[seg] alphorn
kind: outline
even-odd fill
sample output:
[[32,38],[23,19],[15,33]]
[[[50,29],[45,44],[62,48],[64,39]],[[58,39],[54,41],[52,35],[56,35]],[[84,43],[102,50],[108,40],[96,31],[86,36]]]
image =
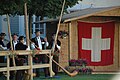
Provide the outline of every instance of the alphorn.
[[[57,30],[54,42],[53,47],[51,50],[52,50],[52,53],[54,53],[55,49],[55,45],[57,41],[58,33],[59,33],[60,25],[62,18],[63,13],[65,4],[65,0],[64,1],[62,7],[61,14],[60,15],[59,22],[57,28]],[[72,73],[68,72],[65,68],[60,65],[54,60],[52,59],[53,62],[57,64],[60,68],[70,76],[72,77],[78,74],[78,73],[79,72],[75,71]],[[49,57],[48,54],[47,56]]]
[[[53,59],[51,60],[57,65],[65,72],[71,77],[73,77],[77,75],[78,73],[78,71],[74,71],[71,73],[68,71],[58,63]],[[51,58],[47,55],[46,53],[47,57]]]

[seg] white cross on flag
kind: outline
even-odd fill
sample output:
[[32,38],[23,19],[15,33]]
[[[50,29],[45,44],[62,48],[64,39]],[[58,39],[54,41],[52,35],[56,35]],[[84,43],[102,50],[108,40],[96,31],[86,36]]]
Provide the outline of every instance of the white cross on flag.
[[79,48],[79,58],[86,59],[88,61],[88,65],[95,66],[102,66],[109,65],[113,64],[113,58],[114,42],[114,31],[115,27],[114,22],[110,22],[98,23],[94,23],[82,22],[78,22],[78,32]]

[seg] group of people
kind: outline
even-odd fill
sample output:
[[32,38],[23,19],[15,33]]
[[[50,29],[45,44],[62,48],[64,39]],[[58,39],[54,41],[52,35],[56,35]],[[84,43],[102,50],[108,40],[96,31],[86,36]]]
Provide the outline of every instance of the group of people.
[[[14,33],[12,36],[12,39],[13,50],[27,50],[31,49],[32,50],[37,50],[35,49],[39,50],[52,49],[54,45],[55,39],[55,34],[52,35],[52,38],[50,42],[47,41],[47,38],[44,38],[40,37],[41,32],[39,30],[35,32],[35,36],[36,35],[34,38],[30,39],[31,41],[31,43],[30,47],[26,45],[25,41],[25,37],[23,36],[19,36],[19,37],[18,39],[18,35]],[[1,52],[3,50],[10,50],[12,49],[11,46],[10,41],[8,42],[9,41],[5,39],[6,34],[4,33],[0,33],[0,48]],[[49,58],[44,54],[39,54],[41,55],[35,55],[35,57],[33,57],[33,62],[37,64],[40,64],[42,61],[43,65],[44,63],[48,63],[49,62]],[[14,76],[14,72],[12,70],[10,73],[10,78],[11,80],[15,77],[15,80],[22,80],[24,76],[25,70],[21,70],[17,71],[15,76]],[[15,58],[16,66],[20,66],[24,65],[24,63],[25,61],[23,60],[27,60],[27,57],[25,56],[19,56],[21,55],[18,56]],[[58,53],[60,52],[61,44],[61,42],[57,39],[55,46],[55,50],[54,51]],[[58,71],[58,66],[54,63],[53,63],[52,67],[53,69],[54,74],[55,72],[55,76],[57,75]],[[50,68],[44,68],[45,77],[48,78],[50,76],[49,69]],[[36,77],[39,77],[40,75],[40,71],[41,70],[38,69],[34,70],[36,74]],[[54,54],[53,57],[53,58],[57,63],[59,60],[59,56]],[[0,63],[6,62],[5,61],[5,57],[3,56],[1,57],[0,58]],[[10,61],[10,66],[13,66],[13,62],[11,58]]]

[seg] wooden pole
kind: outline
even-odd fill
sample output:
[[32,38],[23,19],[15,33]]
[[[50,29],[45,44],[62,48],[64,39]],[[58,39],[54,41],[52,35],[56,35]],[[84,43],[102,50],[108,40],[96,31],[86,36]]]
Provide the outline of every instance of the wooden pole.
[[7,18],[8,30],[10,40],[11,50],[13,50],[13,47],[12,44],[13,46],[12,41],[11,32],[10,27],[10,23],[8,14],[7,13]]
[[25,18],[25,26],[26,38],[26,43],[28,47],[29,45],[29,30],[28,25],[28,21],[27,8],[27,3],[25,3],[24,6]]
[[55,46],[57,39],[60,27],[60,25],[62,18],[63,13],[65,4],[65,0],[64,0],[61,12],[58,25],[57,28],[57,30],[54,43],[52,50],[52,54],[53,52],[54,54]]
[[[55,40],[54,40],[53,48],[51,50],[52,53],[54,53],[54,50],[55,50],[55,45],[56,45],[57,37],[58,37],[58,32],[59,32],[60,24],[61,23],[62,15],[63,15],[64,6],[65,6],[65,0],[64,1],[62,6],[61,14],[60,14],[59,22],[57,27],[57,32],[56,32]],[[52,70],[52,59],[53,59],[53,56],[50,56],[50,62],[51,64],[50,65],[51,65],[51,67],[49,69],[50,70],[50,73],[51,73],[50,76],[52,76],[56,74],[53,72],[53,70]],[[51,75],[52,74],[52,75]]]
[[[26,36],[26,45],[29,47],[27,48],[31,48],[28,46],[30,46],[29,39],[29,34],[28,21],[27,8],[27,3],[25,3],[24,6],[25,18],[25,26],[26,30],[25,28]],[[30,69],[28,71],[28,75],[30,75],[30,80],[33,80],[33,68],[32,63],[33,65],[32,60],[32,56],[30,55],[28,55],[28,64],[30,65]]]
[[10,62],[9,55],[7,55],[7,80],[9,80],[10,74],[9,65],[10,67]]
[[[7,19],[8,31],[10,40],[10,44],[11,46],[10,47],[13,52],[13,47],[11,34],[10,26],[9,15],[8,14],[6,15]],[[9,80],[10,73],[9,72],[9,64],[10,60],[8,55],[7,58],[7,69],[8,67],[7,74],[7,80]],[[13,55],[12,57],[14,68],[16,66],[15,61],[15,57]]]
[[[6,15],[7,19],[8,30],[10,41],[11,49],[13,52],[13,47],[11,34],[10,26],[9,15],[8,14]],[[16,66],[15,61],[15,60],[14,56],[12,56],[14,68]]]
[[68,23],[69,29],[69,47],[68,45],[69,49],[69,61],[71,58],[71,40],[72,42],[71,37],[71,30],[72,32],[71,26],[71,22]]

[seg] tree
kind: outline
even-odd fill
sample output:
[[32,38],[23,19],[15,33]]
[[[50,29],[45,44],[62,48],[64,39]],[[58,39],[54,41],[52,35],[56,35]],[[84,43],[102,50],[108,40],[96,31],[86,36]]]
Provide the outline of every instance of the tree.
[[0,15],[8,14],[11,15],[15,15],[19,13],[19,14],[23,13],[23,10],[24,0],[0,0]]
[[[63,2],[63,0],[49,0],[47,4],[48,6],[45,8],[47,12],[46,15],[48,15],[48,17],[52,17],[55,18],[60,15],[61,9]],[[73,6],[79,1],[77,0],[66,0],[65,9],[64,7],[64,12],[68,12],[66,11],[69,5],[71,8]]]
[[[30,2],[28,4],[28,12],[30,15],[35,14],[37,16],[41,16],[41,19],[46,16],[52,18],[57,18],[55,17],[60,15],[60,14],[63,1],[64,0],[30,0]],[[79,1],[77,0],[66,0],[65,9],[64,10],[65,12],[68,7],[69,5],[70,7],[74,5]]]
[[[64,0],[0,0],[0,13],[1,15],[5,14],[18,15],[23,15],[24,13],[23,7],[25,2],[27,2],[28,8],[28,14],[31,15],[36,14],[34,15],[43,17],[46,16],[48,17],[55,18],[55,17],[60,15],[62,5],[63,1]],[[65,12],[68,7],[69,5],[70,7],[74,5],[79,1],[77,0],[66,0],[65,8],[64,10]]]
[[[32,20],[32,16],[33,14],[37,16],[41,16],[40,19],[41,17],[40,21],[41,19],[42,21],[43,17],[47,17],[54,18],[58,17],[60,14],[63,1],[64,0],[0,0],[0,15],[6,14],[15,15],[23,15],[24,13],[24,3],[26,2],[28,7],[29,23],[29,28],[31,28]],[[66,13],[66,9],[68,8],[69,5],[70,7],[74,5],[79,1],[77,0],[66,0],[65,8],[64,10]]]

